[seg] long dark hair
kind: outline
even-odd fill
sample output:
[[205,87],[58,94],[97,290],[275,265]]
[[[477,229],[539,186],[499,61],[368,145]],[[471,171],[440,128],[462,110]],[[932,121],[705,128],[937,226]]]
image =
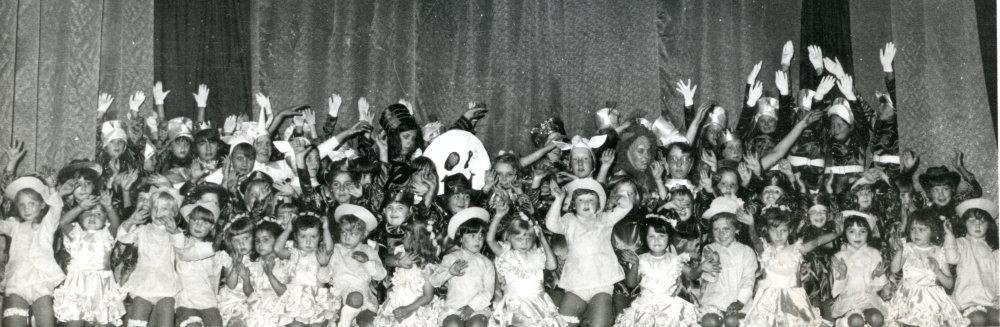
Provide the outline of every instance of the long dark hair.
[[996,222],[993,218],[987,211],[977,208],[969,208],[961,217],[961,224],[967,224],[968,221],[973,219],[982,221],[987,224],[987,227],[985,235],[985,240],[992,250],[998,250],[998,227]]

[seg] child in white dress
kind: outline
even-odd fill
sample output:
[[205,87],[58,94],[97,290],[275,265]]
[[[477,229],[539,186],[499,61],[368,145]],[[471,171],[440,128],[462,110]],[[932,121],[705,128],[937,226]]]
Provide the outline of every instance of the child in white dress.
[[836,323],[837,327],[859,327],[868,324],[874,326],[881,326],[884,322],[885,303],[877,293],[887,285],[887,279],[886,275],[887,265],[882,259],[880,251],[870,246],[873,234],[867,219],[856,216],[845,218],[845,242],[840,251],[835,254],[832,263],[832,270],[834,279],[831,292],[835,299],[831,309],[832,316],[837,318]]
[[33,316],[37,324],[56,325],[50,300],[54,290],[66,277],[54,259],[53,242],[63,205],[61,196],[71,194],[75,187],[75,182],[68,182],[60,186],[58,191],[47,186],[38,178],[28,176],[15,179],[5,190],[5,197],[16,205],[18,217],[11,217],[0,222],[0,233],[11,237],[8,260],[3,279],[6,295],[3,302],[5,308],[1,326],[29,326],[29,312],[34,312]]
[[[790,242],[795,238],[791,235],[788,218],[792,213],[773,207],[765,210],[762,217],[767,226],[767,239],[758,239],[759,261],[765,276],[759,281],[754,298],[745,311],[746,315],[741,324],[748,326],[826,326],[831,325],[822,318],[819,308],[812,306],[805,291],[801,286],[798,275],[803,256],[817,247],[836,239],[840,233],[826,233],[808,242],[803,242],[800,238],[794,243]],[[843,226],[837,226],[838,232]],[[753,218],[745,220],[753,222]],[[754,230],[752,225],[750,231]]]
[[330,278],[334,293],[341,298],[342,305],[337,326],[342,327],[351,327],[355,322],[359,326],[366,327],[371,325],[378,307],[378,303],[371,286],[372,281],[381,281],[386,277],[387,271],[383,266],[376,249],[365,242],[369,233],[375,229],[377,222],[372,213],[360,206],[349,204],[340,204],[334,212],[334,218],[340,226],[340,242],[334,245],[329,267]]
[[434,240],[433,227],[426,222],[414,220],[410,222],[404,237],[403,244],[394,250],[394,254],[398,257],[406,257],[409,253],[415,258],[409,268],[404,265],[397,268],[390,281],[391,285],[386,299],[380,306],[374,325],[381,327],[437,327],[443,307],[443,302],[435,298],[433,286],[430,279],[437,266],[438,249]]
[[894,274],[902,271],[903,275],[898,284],[898,288],[887,306],[886,326],[920,326],[924,327],[945,326],[967,326],[970,322],[962,314],[954,302],[946,293],[944,288],[939,283],[949,287],[953,285],[954,280],[949,271],[942,248],[938,244],[942,243],[943,226],[940,218],[928,209],[912,212],[906,231],[908,243],[903,244],[899,238],[892,239],[892,246],[895,251],[891,264],[891,270]]
[[185,232],[186,237],[182,239],[176,238],[174,244],[177,254],[176,270],[182,286],[176,297],[176,320],[182,326],[200,323],[206,326],[221,326],[223,322],[218,306],[217,290],[224,270],[228,273],[232,265],[232,258],[224,251],[216,251],[214,247],[215,237],[215,226],[220,210],[214,202],[200,202],[182,207],[181,212],[187,223]]
[[[285,292],[279,297],[284,310],[279,317],[279,325],[283,326],[294,323],[316,326],[324,326],[330,320],[336,318],[339,305],[324,284],[329,281],[320,277],[328,277],[329,273],[320,273],[327,268],[333,246],[327,220],[308,215],[304,215],[297,218],[283,231],[274,244],[274,251],[277,257],[286,261],[283,267],[288,278]],[[294,247],[289,248],[287,242],[294,232]]]
[[547,293],[543,289],[544,270],[555,270],[557,265],[556,258],[542,232],[541,227],[522,214],[520,219],[512,220],[504,234],[504,242],[497,242],[496,234],[502,217],[507,214],[509,206],[506,202],[501,202],[496,208],[496,214],[490,225],[486,238],[487,243],[496,255],[495,264],[500,286],[503,291],[503,298],[495,305],[490,327],[526,326],[562,327],[568,325]]
[[248,298],[248,313],[246,317],[246,326],[251,327],[261,327],[278,326],[281,315],[284,311],[284,305],[280,300],[280,296],[285,292],[287,277],[280,274],[282,264],[274,252],[274,246],[277,238],[282,234],[283,230],[276,222],[264,221],[258,224],[253,231],[254,237],[254,249],[256,257],[247,267],[249,271],[253,291]]
[[141,327],[148,326],[150,317],[156,317],[157,321],[152,325],[161,326],[169,326],[174,324],[175,297],[181,288],[180,281],[175,269],[175,254],[174,241],[183,241],[184,235],[177,225],[177,218],[183,198],[174,188],[156,188],[151,190],[147,201],[141,201],[132,216],[121,225],[118,231],[117,241],[126,244],[135,244],[138,250],[138,259],[134,270],[124,284],[132,300],[128,312],[128,326]]
[[249,303],[248,299],[254,292],[252,276],[249,269],[253,252],[253,225],[248,218],[240,218],[231,222],[225,229],[225,245],[232,260],[231,266],[225,280],[226,285],[219,290],[218,301],[218,307],[225,325],[243,326],[247,325],[246,319],[249,314]]
[[998,247],[997,214],[997,205],[991,201],[982,198],[966,200],[955,208],[965,227],[966,235],[957,239],[951,234],[951,228],[945,228],[945,241],[944,246],[945,256],[949,264],[956,264],[956,279],[952,297],[964,315],[970,319],[972,326],[1000,326],[1000,310],[998,310],[998,280],[996,251]]
[[698,326],[700,314],[696,305],[676,296],[682,275],[689,273],[686,263],[690,258],[688,254],[677,254],[669,251],[670,238],[673,233],[672,227],[666,220],[655,218],[646,219],[646,242],[649,252],[636,256],[634,252],[628,252],[625,256],[630,265],[629,270],[626,275],[626,285],[630,287],[641,286],[641,293],[617,319],[615,325],[628,327],[637,326],[652,327],[685,326]]
[[490,308],[495,289],[496,274],[493,263],[482,252],[490,214],[483,208],[472,207],[458,212],[449,221],[447,238],[452,247],[451,252],[445,255],[432,279],[433,286],[438,287],[447,284],[447,294],[441,319],[445,327],[467,326],[472,327],[486,327],[492,313]]
[[63,215],[62,224],[64,231],[64,244],[71,257],[67,270],[67,277],[63,284],[54,291],[54,306],[56,317],[59,321],[78,324],[90,323],[96,325],[119,326],[125,313],[124,300],[127,293],[114,278],[109,266],[110,253],[115,241],[114,236],[117,232],[120,220],[112,204],[111,194],[106,191],[101,194],[98,205],[96,196],[82,200],[79,206]]
[[[611,211],[603,211],[606,200],[604,189],[596,180],[588,178],[574,180],[565,186],[565,191],[553,186],[554,201],[546,217],[546,225],[551,232],[565,235],[569,251],[566,263],[559,284],[566,292],[560,306],[560,312],[571,324],[577,324],[585,312],[588,320],[592,326],[609,326],[615,320],[612,315],[611,296],[615,283],[624,279],[624,271],[618,262],[611,243],[613,226],[630,211],[633,205],[628,197],[622,197],[616,201],[618,205]],[[560,217],[561,210],[567,197],[568,192],[572,211]]]

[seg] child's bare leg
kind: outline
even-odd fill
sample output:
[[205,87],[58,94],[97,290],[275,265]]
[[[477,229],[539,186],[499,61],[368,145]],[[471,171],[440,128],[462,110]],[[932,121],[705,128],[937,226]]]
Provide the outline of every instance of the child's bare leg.
[[31,306],[32,315],[35,321],[34,326],[37,327],[55,327],[55,319],[53,307],[53,296],[44,296],[34,301]]
[[8,294],[4,299],[3,303],[2,322],[1,326],[23,327],[28,327],[30,305],[26,300],[19,296],[14,294]]
[[203,310],[198,310],[201,314],[203,321],[203,325],[207,327],[221,327],[223,326],[221,314],[218,308],[211,308]]
[[613,323],[612,308],[612,299],[610,294],[606,293],[599,293],[594,296],[587,305],[587,315],[589,323],[591,327],[609,327]]
[[[573,317],[580,319],[587,308],[587,303],[582,300],[576,293],[568,291],[563,294],[563,299],[559,306],[559,314],[565,317]],[[578,321],[575,323],[568,324],[571,326],[578,326],[580,322]]]
[[372,327],[376,316],[375,312],[369,310],[365,310],[358,314],[356,321],[359,327]]
[[174,326],[174,307],[175,303],[173,297],[167,297],[162,299],[158,300],[154,307],[155,326]]
[[464,326],[464,323],[462,319],[457,315],[448,315],[444,320],[442,327],[460,327]]
[[486,316],[479,314],[481,315],[475,315],[471,317],[466,321],[465,326],[466,327],[486,327],[488,324],[488,319]]
[[65,326],[68,327],[84,327],[86,326],[86,322],[77,320],[73,321],[70,321],[65,323]]
[[884,324],[884,315],[878,309],[871,308],[863,310],[864,317],[867,324],[873,327],[882,327]]
[[150,320],[150,316],[153,309],[153,304],[147,300],[140,297],[133,297],[131,304],[128,309],[128,315],[127,313],[128,321],[125,322],[129,326],[147,326]]

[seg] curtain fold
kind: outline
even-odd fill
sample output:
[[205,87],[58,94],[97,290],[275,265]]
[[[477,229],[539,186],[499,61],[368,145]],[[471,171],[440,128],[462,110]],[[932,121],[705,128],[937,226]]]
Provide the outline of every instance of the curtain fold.
[[13,138],[24,142],[27,153],[21,163],[19,172],[30,172],[45,166],[57,168],[75,158],[89,158],[94,154],[96,102],[99,92],[109,92],[117,98],[110,111],[127,110],[127,93],[150,84],[152,73],[152,0],[68,0],[64,1],[42,0],[11,0],[0,2],[0,127],[0,146],[8,146]]

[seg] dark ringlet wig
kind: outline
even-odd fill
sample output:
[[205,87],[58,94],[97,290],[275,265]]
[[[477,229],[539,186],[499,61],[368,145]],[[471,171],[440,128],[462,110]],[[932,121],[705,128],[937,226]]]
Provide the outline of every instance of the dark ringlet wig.
[[969,220],[979,220],[987,224],[987,229],[985,235],[985,240],[992,250],[998,250],[998,228],[996,220],[986,211],[978,208],[970,208],[963,213],[961,220],[961,224],[967,224]]
[[917,210],[911,213],[906,227],[905,228],[905,237],[908,242],[912,242],[910,235],[913,224],[920,224],[928,227],[931,231],[931,243],[935,245],[941,245],[943,242],[943,223],[941,219],[934,210],[925,208]]
[[217,147],[216,153],[214,157],[216,159],[220,159],[229,153],[229,145],[221,141],[221,139],[218,130],[214,129],[204,129],[196,132],[193,137],[192,147],[191,151],[194,152],[197,158],[197,147],[203,143],[216,143]]
[[302,230],[312,228],[316,228],[318,233],[322,239],[323,227],[323,223],[321,219],[315,216],[311,215],[301,215],[292,221],[292,230],[290,238],[293,240],[297,240],[297,234]]
[[481,234],[484,239],[488,230],[488,223],[484,220],[477,218],[472,218],[462,223],[457,229],[454,237],[451,243],[451,246],[456,249],[461,248],[461,240],[464,235],[469,234]]

